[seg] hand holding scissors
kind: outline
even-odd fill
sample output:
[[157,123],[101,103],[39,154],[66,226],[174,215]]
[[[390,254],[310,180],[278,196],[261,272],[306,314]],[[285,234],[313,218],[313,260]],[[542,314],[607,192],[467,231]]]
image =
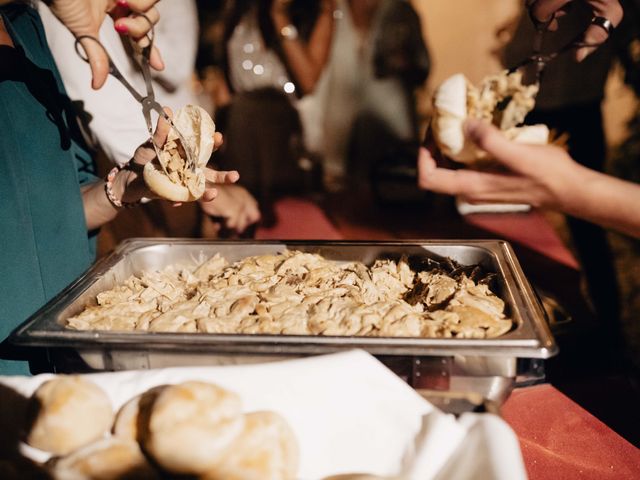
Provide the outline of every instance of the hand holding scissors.
[[[151,24],[137,14],[144,14],[154,25],[159,19],[159,12],[153,7],[158,0],[45,0],[53,14],[68,28],[75,37],[86,36],[97,38],[99,30],[107,14],[114,18],[115,28],[120,34],[126,34],[131,38],[144,42],[143,38],[149,30]],[[99,89],[104,83],[108,74],[108,61],[103,50],[93,43],[88,41],[83,41],[83,46],[90,63],[93,77],[92,83],[93,89]],[[150,55],[150,65],[157,70],[162,70],[164,65],[158,51],[153,49]]]
[[[593,16],[589,25],[581,36],[573,41],[573,45],[569,49],[575,49],[575,59],[580,62],[607,40],[614,28],[620,24],[623,16],[623,10],[618,0],[580,0],[585,2],[593,12]],[[538,31],[542,26],[546,30],[555,31],[558,27],[558,19],[564,15],[565,9],[569,7],[573,0],[527,0],[526,5]]]
[[141,47],[139,42],[130,40],[134,61],[138,66],[143,76],[146,90],[145,94],[138,92],[135,88],[121,73],[98,38],[90,35],[81,35],[76,38],[75,47],[77,53],[85,62],[90,62],[85,46],[91,45],[102,50],[104,56],[107,60],[108,72],[114,77],[126,88],[136,101],[141,104],[143,116],[145,120],[150,142],[153,146],[159,161],[166,173],[166,169],[159,152],[159,148],[154,140],[153,129],[152,112],[165,119],[177,134],[186,153],[187,159],[187,167],[193,170],[196,168],[195,156],[186,140],[165,111],[155,98],[152,79],[150,71],[150,58],[153,47],[153,37],[154,33],[152,20],[147,18],[145,14],[138,14],[138,18],[144,19],[150,26],[149,33],[145,35],[145,46]]

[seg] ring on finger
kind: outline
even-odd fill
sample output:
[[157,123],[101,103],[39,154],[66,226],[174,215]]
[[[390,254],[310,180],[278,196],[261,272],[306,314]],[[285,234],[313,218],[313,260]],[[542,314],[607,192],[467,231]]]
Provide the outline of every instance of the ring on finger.
[[614,28],[613,24],[608,18],[601,16],[595,16],[591,19],[590,24],[598,26],[605,30],[606,34],[610,36]]

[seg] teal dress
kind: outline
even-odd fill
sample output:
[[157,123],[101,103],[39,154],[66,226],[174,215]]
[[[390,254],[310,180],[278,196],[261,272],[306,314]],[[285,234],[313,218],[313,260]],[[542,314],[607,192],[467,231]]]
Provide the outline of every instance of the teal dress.
[[[10,332],[85,271],[95,259],[95,244],[92,233],[87,231],[80,189],[82,185],[96,180],[92,157],[82,144],[70,103],[48,47],[40,19],[35,9],[22,5],[0,6],[0,14],[16,48],[0,45],[0,341],[6,338]],[[0,374],[29,374],[29,369],[23,353],[13,351],[5,341],[0,351]]]

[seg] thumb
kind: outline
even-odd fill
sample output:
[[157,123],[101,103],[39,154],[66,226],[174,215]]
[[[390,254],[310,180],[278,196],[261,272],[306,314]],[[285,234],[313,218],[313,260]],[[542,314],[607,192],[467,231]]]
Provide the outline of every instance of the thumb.
[[512,169],[517,169],[519,160],[523,155],[523,148],[526,149],[526,145],[516,143],[507,139],[498,128],[488,122],[477,119],[470,119],[465,122],[464,127],[465,135],[481,149],[485,151],[494,159],[500,163]]
[[[168,135],[171,129],[171,125],[164,117],[160,116],[157,125],[153,138],[155,145],[159,148],[165,144],[167,140]],[[164,111],[169,118],[173,119],[173,113],[171,109],[167,107],[164,107]]]
[[[92,73],[92,88],[97,90],[103,86],[109,73],[109,59],[103,47],[94,39],[86,36],[80,39],[80,43],[89,62]],[[96,31],[96,34],[91,36],[98,38]]]

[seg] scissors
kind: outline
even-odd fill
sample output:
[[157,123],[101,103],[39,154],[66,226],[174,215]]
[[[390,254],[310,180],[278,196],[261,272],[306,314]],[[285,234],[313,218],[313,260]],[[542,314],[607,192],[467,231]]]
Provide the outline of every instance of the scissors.
[[107,51],[98,38],[88,35],[83,35],[76,38],[75,49],[79,57],[88,63],[89,60],[80,42],[85,38],[98,44],[104,50],[109,62],[109,73],[119,81],[141,105],[149,136],[149,140],[164,171],[168,175],[166,167],[162,161],[159,150],[153,139],[153,125],[151,116],[152,110],[167,121],[178,136],[187,155],[187,167],[193,171],[196,166],[194,155],[187,141],[155,98],[149,64],[149,60],[153,45],[154,32],[153,25],[149,18],[143,14],[139,14],[151,24],[151,32],[147,35],[148,45],[141,48],[133,39],[129,39],[134,55],[134,60],[142,72],[146,88],[146,96],[140,93],[125,79],[112,60]]
[[[528,65],[535,64],[535,79],[534,84],[539,85],[545,68],[549,62],[558,56],[569,51],[585,47],[596,47],[601,44],[588,43],[581,40],[582,34],[579,35],[571,41],[562,47],[552,52],[546,53],[541,53],[545,35],[550,25],[556,17],[554,13],[548,20],[540,21],[533,15],[530,8],[529,15],[535,27],[535,32],[533,42],[532,54],[528,57],[508,70],[510,74]],[[598,24],[608,32],[611,30],[610,21],[608,25],[604,25],[598,21],[604,17],[594,17],[590,23]]]

